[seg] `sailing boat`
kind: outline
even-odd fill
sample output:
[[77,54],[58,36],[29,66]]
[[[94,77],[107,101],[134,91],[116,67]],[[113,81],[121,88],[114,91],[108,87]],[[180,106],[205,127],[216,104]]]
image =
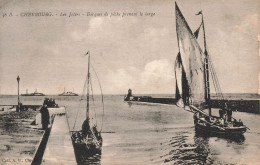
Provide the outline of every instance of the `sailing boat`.
[[[91,89],[92,91],[92,87],[90,73],[90,54],[89,52],[85,55],[88,55],[88,70],[87,77],[85,85],[84,86],[84,92],[85,90],[86,84],[87,82],[87,96],[86,116],[85,120],[82,125],[82,130],[78,131],[72,131],[72,136],[71,136],[77,160],[79,161],[83,160],[89,156],[97,154],[101,154],[102,140],[101,131],[98,131],[97,126],[95,123],[93,127],[90,126],[90,119],[89,110],[90,112],[89,100],[90,96],[89,91],[89,87],[91,84]],[[74,125],[73,130],[75,126],[77,120],[76,119]],[[103,100],[103,94],[102,96],[102,102]],[[77,115],[78,117],[78,113],[77,111]]]
[[[176,21],[176,29],[179,51],[176,58],[175,65],[176,89],[176,105],[194,113],[194,122],[196,131],[200,131],[208,133],[218,134],[233,135],[241,135],[246,132],[247,128],[242,122],[232,118],[232,112],[228,106],[229,106],[225,100],[222,93],[213,64],[210,58],[207,47],[206,42],[204,23],[202,11],[195,15],[202,15],[202,22],[197,30],[193,33],[181,12],[176,2],[175,1]],[[219,110],[220,116],[213,116],[211,112],[210,97],[210,82],[209,84],[210,77],[209,72],[211,72],[213,82],[217,97],[223,101],[222,109]],[[197,39],[201,26],[202,26],[204,34],[204,52],[201,48],[197,40]],[[208,113],[204,110],[208,109]]]

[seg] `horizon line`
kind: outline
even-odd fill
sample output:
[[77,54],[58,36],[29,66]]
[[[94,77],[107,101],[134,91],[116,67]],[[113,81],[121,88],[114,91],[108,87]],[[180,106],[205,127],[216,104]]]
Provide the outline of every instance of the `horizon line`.
[[[137,95],[175,95],[175,93],[138,93],[136,94],[135,94],[132,96]],[[260,95],[260,93],[255,93],[247,92],[249,93],[245,92],[229,92],[225,93],[222,94],[255,94]],[[109,93],[111,94],[102,94],[105,95],[127,95],[127,93],[119,94],[121,93],[117,94],[113,94]],[[1,95],[17,96],[17,94],[0,94]],[[44,96],[49,96],[58,95],[60,94],[44,94]],[[84,95],[86,94],[78,94],[78,96]],[[96,95],[102,95],[100,94],[93,94]],[[215,93],[209,93],[212,94],[217,94]],[[21,93],[20,96],[22,96]]]

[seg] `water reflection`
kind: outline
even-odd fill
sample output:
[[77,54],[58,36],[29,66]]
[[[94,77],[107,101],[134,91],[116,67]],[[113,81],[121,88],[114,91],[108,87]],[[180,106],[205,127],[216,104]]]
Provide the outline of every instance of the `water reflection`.
[[169,153],[169,157],[164,160],[165,163],[170,162],[174,164],[204,164],[207,162],[210,151],[208,141],[210,140],[206,137],[198,137],[194,136],[194,143],[190,143],[189,140],[190,137],[184,134],[180,133],[171,138],[170,144],[172,148],[170,152]]
[[127,103],[130,109],[132,105],[132,102],[128,101],[130,102],[127,102]]
[[[164,159],[164,163],[179,164],[214,164],[214,162],[218,160],[213,156],[216,154],[209,142],[211,138],[219,138],[225,141],[229,144],[232,143],[236,143],[240,145],[244,143],[245,139],[246,138],[242,135],[238,136],[228,136],[212,135],[195,132],[195,134],[194,134],[190,132],[181,132],[183,131],[175,133],[175,134],[168,143],[169,148],[165,149],[168,150],[168,153],[160,157]],[[165,148],[165,145],[161,147]]]

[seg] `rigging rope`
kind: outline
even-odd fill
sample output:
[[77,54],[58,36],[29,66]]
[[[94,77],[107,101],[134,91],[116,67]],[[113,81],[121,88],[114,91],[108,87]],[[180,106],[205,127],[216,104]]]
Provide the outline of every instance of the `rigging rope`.
[[97,78],[99,85],[101,93],[102,99],[103,110],[102,119],[101,127],[100,132],[102,131],[103,126],[104,112],[105,108],[104,107],[104,99],[101,85],[99,78],[93,66],[91,65],[92,68]]
[[91,76],[90,74],[90,79],[91,93],[92,94],[91,97],[92,95],[93,106],[95,117],[96,124],[97,126],[97,121],[95,107],[94,99],[93,92],[92,83],[91,79],[92,81]]
[[209,64],[210,68],[211,74],[213,81],[214,87],[216,92],[217,98],[219,98],[223,100],[224,100],[224,98],[223,94],[221,90],[221,87],[220,87],[217,75],[212,61],[211,58],[211,57],[208,52],[208,58],[209,56],[208,60],[210,65]]
[[[100,132],[101,132],[103,127],[104,113],[105,108],[104,107],[104,100],[101,84],[99,78],[93,66],[91,65],[92,68],[97,78],[99,85],[101,93],[102,99],[103,110],[102,119],[101,127]],[[75,120],[73,127],[73,131],[74,131],[78,116],[81,105],[81,101],[83,100],[83,96],[85,95],[86,86],[88,78],[88,76],[86,76],[86,79],[84,84],[83,91],[81,97],[79,106],[77,112]],[[94,100],[93,91],[91,79],[90,77],[90,82],[92,94],[92,99],[94,105]],[[95,109],[94,107],[95,117],[96,119],[96,114]],[[97,124],[97,118],[96,120],[96,126]]]
[[215,81],[218,91],[218,92],[222,100],[223,99],[224,101],[224,97],[223,94],[221,90],[221,88],[219,84],[218,78],[212,61],[210,58],[210,64],[212,65],[210,65],[214,75],[214,78],[216,82]]
[[202,16],[202,20],[204,33],[204,47],[206,52],[207,50],[208,54],[207,52],[208,56],[207,54],[208,57],[206,57],[208,61],[209,68],[211,72],[211,74],[213,81],[214,86],[217,98],[220,97],[224,100],[224,98],[219,84],[217,75],[215,71],[215,69],[210,57],[208,50],[208,48],[206,44],[206,37],[204,25],[203,15],[201,12]]
[[217,86],[217,81],[214,69],[213,68],[212,63],[210,63],[210,67],[211,75],[213,80],[214,86],[216,93],[218,99],[220,96],[220,90],[218,84]]
[[214,77],[213,72],[211,67],[210,65],[210,70],[211,76],[213,80],[214,89],[215,89],[217,97],[218,99],[219,95],[217,89],[216,82],[214,81]]
[[[210,72],[213,80],[214,88],[215,89],[217,98],[221,97],[220,96],[218,87],[215,80],[215,76],[214,71],[212,67],[211,63],[209,63],[210,68]],[[209,62],[211,61],[209,60],[208,60]]]
[[85,94],[86,87],[88,76],[86,76],[86,80],[85,80],[82,94],[80,99],[80,103],[78,108],[75,120],[73,127],[73,131],[74,131],[77,120],[78,114],[81,106],[81,102],[83,99],[83,97]]

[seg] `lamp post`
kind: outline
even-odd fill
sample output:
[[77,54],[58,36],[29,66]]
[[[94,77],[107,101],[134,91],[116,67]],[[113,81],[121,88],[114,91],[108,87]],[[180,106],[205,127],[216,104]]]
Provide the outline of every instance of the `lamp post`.
[[20,79],[19,74],[17,78],[18,86],[18,110],[16,111],[20,112],[20,106],[19,93],[19,83]]

